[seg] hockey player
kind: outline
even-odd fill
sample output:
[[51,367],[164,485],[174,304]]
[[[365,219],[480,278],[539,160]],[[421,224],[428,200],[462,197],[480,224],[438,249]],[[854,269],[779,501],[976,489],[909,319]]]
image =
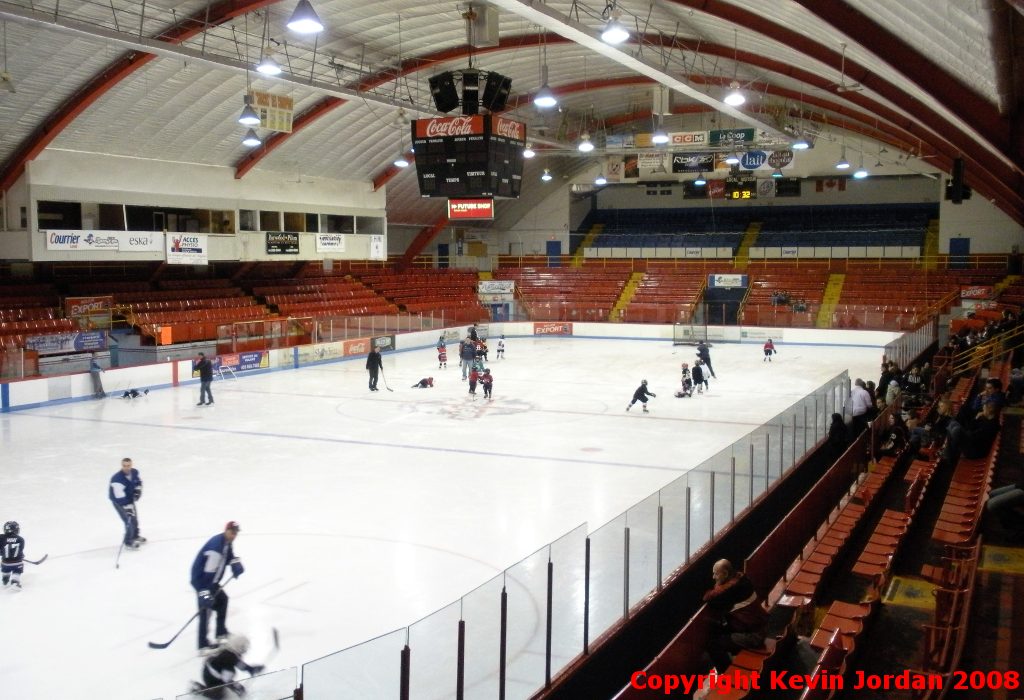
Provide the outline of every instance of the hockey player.
[[711,378],[717,378],[712,367],[710,355],[709,346],[703,341],[699,341],[697,348],[697,354],[704,366],[704,375],[707,380],[709,373]]
[[773,344],[772,339],[768,339],[763,348],[765,357],[764,357],[763,361],[766,360],[771,362],[771,355],[777,353]]
[[488,348],[486,340],[480,340],[480,347],[481,355],[484,361],[489,361],[488,356]]
[[483,376],[479,379],[483,387],[485,399],[492,400],[492,396],[493,378],[489,369],[485,369]]
[[199,610],[198,648],[202,653],[216,650],[218,646],[210,644],[207,633],[209,611],[216,612],[216,638],[221,639],[227,637],[228,633],[225,624],[228,605],[228,598],[219,583],[229,565],[234,579],[240,577],[244,570],[239,558],[235,557],[233,551],[233,542],[240,530],[238,523],[230,520],[226,525],[224,532],[210,538],[198,553],[193,563],[191,573],[191,584],[196,591]]
[[25,541],[20,535],[20,525],[14,521],[9,521],[4,524],[4,535],[0,545],[0,578],[4,587],[10,585],[17,590],[21,588],[20,578],[24,569],[24,557]]
[[700,359],[698,359],[695,364],[692,371],[692,378],[694,386],[696,386],[698,394],[702,394],[705,387],[709,389],[709,385],[707,381],[704,368]]
[[693,392],[693,384],[689,368],[687,363],[682,363],[681,371],[682,375],[681,380],[681,389],[676,393],[676,397],[682,398],[687,397],[691,397]]
[[139,522],[136,503],[141,497],[143,489],[143,484],[137,469],[133,468],[131,458],[124,458],[121,462],[121,469],[111,477],[108,487],[108,496],[123,522],[125,529],[123,545],[130,549],[138,549],[140,545],[146,542],[146,538],[139,536]]
[[233,680],[237,668],[254,676],[259,674],[265,669],[262,664],[249,665],[242,658],[249,648],[249,641],[245,636],[232,634],[227,636],[220,646],[216,648],[216,652],[205,661],[203,669],[203,684],[193,682],[193,693],[212,700],[220,700],[226,697],[224,692],[229,688],[238,697],[245,696],[245,687]]
[[477,384],[480,377],[480,373],[475,364],[469,376],[469,393],[475,397]]
[[446,342],[443,335],[440,337],[436,347],[438,352],[439,370],[443,367],[446,368],[447,357]]
[[504,357],[505,345],[504,340],[505,336],[501,335],[497,344],[497,359],[503,359]]
[[647,406],[647,396],[656,397],[656,394],[649,392],[646,379],[644,379],[639,387],[634,393],[632,400],[625,410],[628,411],[638,400],[643,404],[643,413],[649,413]]
[[422,379],[410,388],[433,388],[433,377],[428,377]]

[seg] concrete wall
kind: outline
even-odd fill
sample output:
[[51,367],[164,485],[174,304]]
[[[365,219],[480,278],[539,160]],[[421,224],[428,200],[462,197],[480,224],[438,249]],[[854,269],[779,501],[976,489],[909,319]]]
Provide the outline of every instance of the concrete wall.
[[940,253],[949,253],[949,239],[957,237],[965,237],[971,239],[970,248],[972,254],[1009,253],[1015,246],[1024,250],[1024,229],[992,203],[975,192],[971,199],[957,205],[945,200],[940,203]]

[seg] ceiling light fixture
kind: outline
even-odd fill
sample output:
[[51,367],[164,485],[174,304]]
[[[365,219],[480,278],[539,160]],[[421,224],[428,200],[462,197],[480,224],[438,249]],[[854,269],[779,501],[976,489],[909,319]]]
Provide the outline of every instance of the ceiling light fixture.
[[256,71],[264,75],[275,76],[282,74],[282,69],[280,65],[274,57],[273,53],[267,53],[262,59],[256,67]]
[[247,94],[243,96],[244,106],[242,111],[238,119],[239,123],[250,127],[259,125],[261,122],[261,118],[253,108],[252,105],[253,99],[251,95]]
[[861,165],[858,170],[853,173],[853,177],[857,179],[862,179],[867,178],[869,174],[867,170]]
[[549,169],[545,168],[543,173],[541,177],[542,180],[546,182],[551,180],[552,179],[552,175],[550,174]]
[[694,185],[701,186],[706,185],[707,182],[704,176],[703,172],[697,174],[697,176],[694,181]]
[[247,130],[241,144],[251,148],[261,145],[262,141],[254,130],[251,128]]
[[541,62],[540,71],[540,81],[542,85],[535,95],[533,101],[535,106],[541,109],[545,109],[553,107],[557,104],[557,99],[548,84],[548,67],[546,61],[546,43],[542,43],[540,58]]
[[802,132],[791,146],[792,150],[806,150],[810,148],[810,144],[806,138]]
[[781,169],[775,169],[772,174],[773,179],[774,178],[779,178],[783,177],[783,173],[782,173]]
[[621,15],[620,10],[613,9],[609,21],[601,36],[602,41],[609,44],[619,44],[627,40],[630,35],[628,31],[619,20]]
[[836,169],[844,170],[850,168],[850,164],[846,158],[846,154],[845,145],[841,148],[841,158],[839,162],[836,166]]
[[724,97],[723,101],[728,105],[735,107],[741,106],[746,102],[746,98],[739,89],[739,82],[734,80],[730,85],[731,91]]
[[740,163],[740,157],[736,152],[731,153],[725,158],[724,163],[731,165],[736,165]]
[[393,163],[397,167],[401,168],[405,168],[409,166],[410,162],[406,158],[404,154],[400,152],[398,156]]
[[590,140],[589,133],[584,132],[581,136],[580,141],[578,145],[578,150],[586,153],[594,150],[594,144]]
[[662,145],[668,143],[670,139],[668,134],[664,131],[663,127],[659,127],[651,137],[651,142],[657,145]]
[[527,159],[535,157],[536,153],[533,149],[532,144],[528,142],[525,146],[523,153],[523,157]]
[[310,34],[322,31],[324,27],[312,6],[308,0],[299,0],[287,24],[288,29],[300,34]]
[[607,184],[607,179],[603,176],[598,176],[595,180],[595,185],[602,186]]

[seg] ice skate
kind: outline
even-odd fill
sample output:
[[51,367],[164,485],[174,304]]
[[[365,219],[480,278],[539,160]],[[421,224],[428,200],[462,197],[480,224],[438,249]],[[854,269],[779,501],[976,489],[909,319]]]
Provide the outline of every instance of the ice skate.
[[139,544],[144,544],[149,541],[144,537],[140,535],[135,537],[134,543]]
[[627,406],[625,410],[628,412],[630,410],[631,406]]
[[11,589],[14,590],[20,590],[22,587],[20,581],[14,581],[12,580],[10,584]]
[[649,413],[649,411],[646,405],[643,408],[643,413]]

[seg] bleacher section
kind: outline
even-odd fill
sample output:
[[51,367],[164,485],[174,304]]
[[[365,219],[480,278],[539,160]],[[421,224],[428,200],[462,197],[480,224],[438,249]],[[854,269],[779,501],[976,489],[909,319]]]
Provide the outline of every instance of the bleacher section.
[[595,225],[603,225],[601,231],[591,243],[590,248],[702,248],[729,249],[729,256],[733,255],[739,246],[750,220],[749,209],[730,209],[720,207],[716,208],[642,209],[597,209],[590,212],[581,226],[581,231],[589,231]]
[[693,305],[698,301],[707,279],[707,271],[702,267],[696,267],[685,269],[660,269],[652,266],[645,272],[631,301],[621,312],[621,321],[632,323],[683,323],[691,321]]
[[55,288],[48,284],[0,285],[0,347],[14,346],[19,348],[24,347],[26,337],[77,330],[77,325],[73,320],[60,318],[59,299]]
[[[745,305],[741,312],[740,323],[752,325],[774,325],[786,327],[814,327],[829,275],[828,269],[818,268],[802,269],[798,268],[789,270],[771,270],[764,269],[748,270],[750,289]],[[790,304],[772,304],[772,295],[787,293]]]
[[359,280],[394,305],[394,313],[401,309],[410,313],[429,313],[433,311],[483,311],[476,292],[478,276],[475,270],[446,268],[414,270],[400,273],[393,270],[384,270],[358,274]]
[[259,280],[252,289],[253,295],[263,299],[267,306],[274,308],[282,316],[349,316],[397,313],[398,309],[394,304],[379,296],[360,282],[344,278],[303,278],[295,279]]
[[618,299],[631,273],[628,267],[601,268],[584,266],[580,268],[500,268],[493,273],[494,279],[515,281],[522,298],[527,304],[532,319],[539,321],[565,320],[570,321],[606,321],[611,310]]
[[922,247],[930,220],[938,217],[938,203],[916,204],[778,207],[766,209],[761,214],[762,225],[757,243],[762,247],[855,246],[862,247]]

